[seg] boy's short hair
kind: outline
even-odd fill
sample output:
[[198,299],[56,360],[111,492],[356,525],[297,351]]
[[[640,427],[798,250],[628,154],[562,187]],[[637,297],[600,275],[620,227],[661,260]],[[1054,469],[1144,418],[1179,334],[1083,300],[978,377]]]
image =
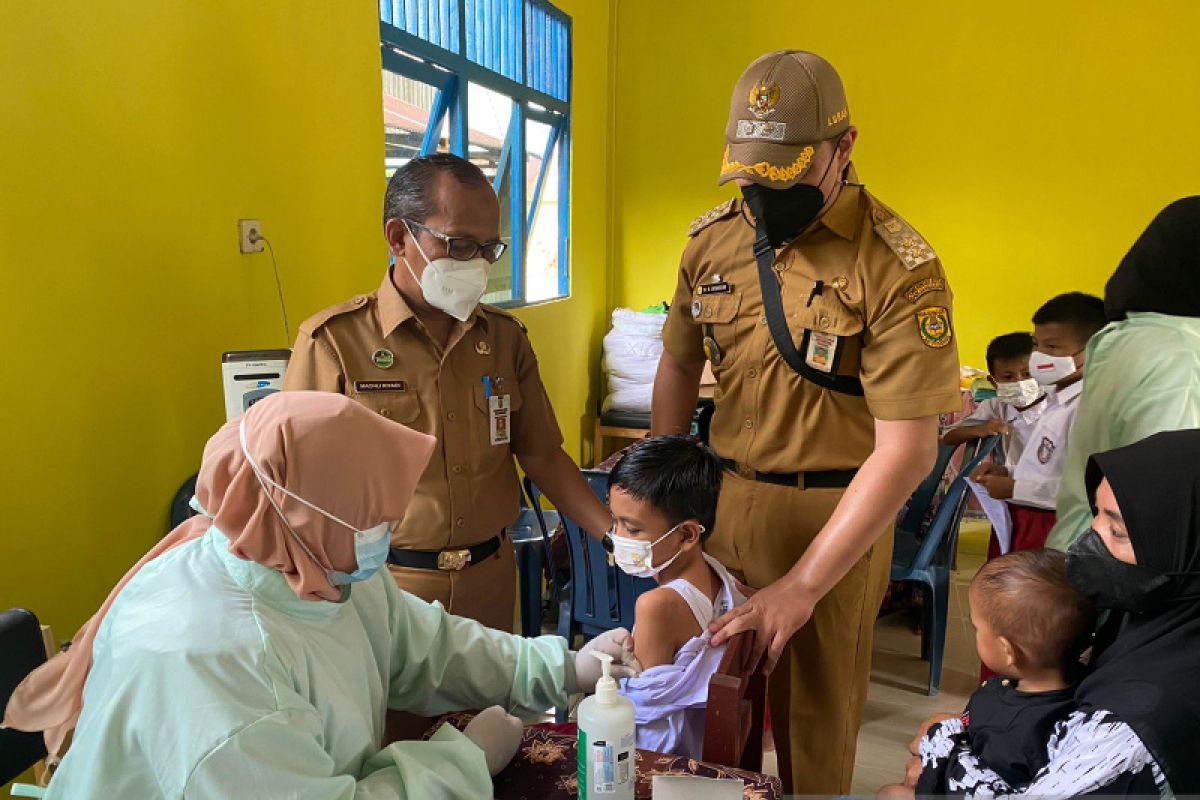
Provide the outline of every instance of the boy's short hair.
[[665,516],[673,526],[690,519],[697,519],[705,528],[701,541],[706,540],[713,530],[723,469],[721,460],[712,449],[685,436],[671,435],[647,438],[632,447],[615,465],[609,475],[608,489],[619,488],[636,499],[647,502]]
[[1019,358],[1027,358],[1031,355],[1033,348],[1033,338],[1031,333],[1022,331],[998,336],[989,343],[986,353],[986,363],[990,373],[995,373],[995,362],[999,360],[1013,360]]
[[1035,665],[1042,668],[1062,667],[1069,675],[1073,670],[1092,633],[1097,613],[1093,605],[1076,592],[1068,581],[1065,553],[1052,549],[1013,552],[985,563],[972,582],[971,587],[976,593],[980,611],[995,633],[1008,639]]
[[1079,292],[1072,292],[1057,296],[1046,302],[1035,314],[1032,321],[1034,325],[1053,323],[1068,325],[1075,329],[1080,338],[1081,342],[1085,343],[1096,333],[1106,326],[1108,321],[1105,313],[1103,300],[1095,296]]

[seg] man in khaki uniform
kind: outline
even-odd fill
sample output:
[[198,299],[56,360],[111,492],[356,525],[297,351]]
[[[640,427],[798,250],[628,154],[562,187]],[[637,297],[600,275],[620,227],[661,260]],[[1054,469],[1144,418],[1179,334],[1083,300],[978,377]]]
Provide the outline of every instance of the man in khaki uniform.
[[419,483],[406,516],[393,535],[388,566],[400,587],[428,601],[438,600],[451,612],[511,632],[515,600],[515,557],[503,529],[518,517],[518,480],[513,458],[563,512],[597,537],[609,528],[610,514],[584,482],[577,466],[561,448],[562,438],[523,324],[505,311],[479,303],[490,266],[503,254],[498,201],[485,175],[474,165],[453,155],[440,154],[413,160],[395,172],[386,190],[384,214],[385,235],[395,261],[378,290],[320,312],[302,324],[285,380],[286,390],[309,389],[343,393],[392,420],[437,437],[439,443]]
[[857,132],[851,125],[841,82],[831,65],[810,52],[786,51],[765,55],[749,67],[734,90],[720,180],[742,186],[743,198],[729,200],[692,223],[664,336],[665,350],[654,385],[653,428],[656,434],[686,431],[706,357],[718,382],[709,441],[728,466],[708,551],[759,591],[746,605],[722,619],[714,644],[742,630],[753,630],[775,665],[769,690],[781,774],[787,791],[802,794],[846,794],[851,787],[857,733],[868,689],[873,624],[889,576],[893,516],[934,463],[938,414],[959,408],[958,363],[951,325],[951,294],[935,252],[906,222],[868,193],[849,163]]

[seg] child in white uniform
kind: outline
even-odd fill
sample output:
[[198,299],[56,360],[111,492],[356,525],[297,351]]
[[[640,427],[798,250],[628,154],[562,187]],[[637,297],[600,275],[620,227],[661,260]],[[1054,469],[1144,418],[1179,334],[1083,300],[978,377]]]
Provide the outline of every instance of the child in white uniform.
[[1076,292],[1057,296],[1042,306],[1034,316],[1034,351],[1030,359],[1030,373],[1049,393],[1023,452],[1011,469],[990,464],[979,468],[973,477],[986,487],[991,497],[1008,501],[1013,524],[1012,550],[1038,549],[1043,547],[1055,520],[1055,507],[1068,437],[1078,404],[1087,342],[1107,323],[1101,298]]
[[982,401],[972,413],[949,429],[940,440],[945,445],[957,445],[969,440],[1001,435],[1002,441],[998,458],[1009,470],[1013,469],[1020,458],[1032,429],[1043,409],[1044,390],[1030,375],[1029,361],[1033,346],[1033,336],[1026,332],[1014,332],[997,337],[989,343],[986,354],[989,379],[997,388],[997,396]]
[[617,565],[631,576],[654,577],[660,586],[640,596],[635,609],[634,652],[644,671],[640,677],[622,681],[622,692],[636,704],[637,747],[697,759],[702,754],[708,683],[719,665],[725,648],[710,648],[708,624],[745,600],[736,582],[721,564],[701,550],[714,522],[722,472],[721,460],[708,448],[679,435],[644,440],[619,461],[610,474],[610,505],[615,519],[611,536]]

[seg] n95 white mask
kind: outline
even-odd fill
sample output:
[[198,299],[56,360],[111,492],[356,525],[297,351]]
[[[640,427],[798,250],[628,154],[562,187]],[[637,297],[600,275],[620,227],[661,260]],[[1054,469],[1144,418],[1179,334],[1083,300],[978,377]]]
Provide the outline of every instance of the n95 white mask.
[[486,288],[491,264],[481,256],[464,261],[446,257],[430,260],[417,241],[416,235],[405,221],[413,242],[427,265],[418,279],[407,258],[401,256],[412,278],[419,283],[426,302],[460,321],[466,321],[477,306]]

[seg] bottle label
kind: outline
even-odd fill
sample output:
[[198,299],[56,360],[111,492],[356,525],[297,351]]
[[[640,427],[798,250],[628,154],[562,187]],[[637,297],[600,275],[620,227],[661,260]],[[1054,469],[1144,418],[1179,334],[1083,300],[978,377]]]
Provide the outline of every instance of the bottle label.
[[581,798],[626,793],[634,777],[635,763],[634,738],[631,734],[623,737],[619,743],[611,740],[599,740],[589,743],[584,732],[580,730],[578,746],[579,784]]

